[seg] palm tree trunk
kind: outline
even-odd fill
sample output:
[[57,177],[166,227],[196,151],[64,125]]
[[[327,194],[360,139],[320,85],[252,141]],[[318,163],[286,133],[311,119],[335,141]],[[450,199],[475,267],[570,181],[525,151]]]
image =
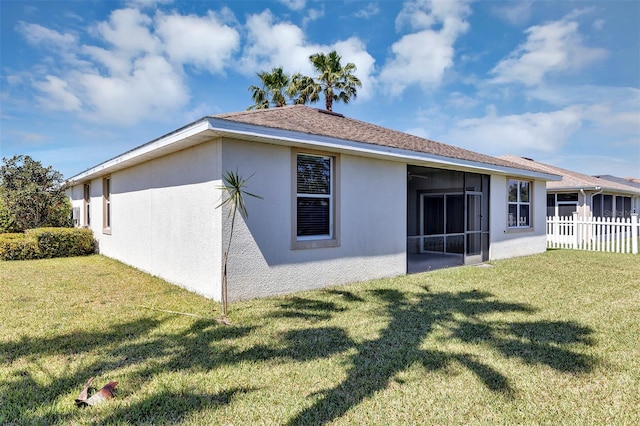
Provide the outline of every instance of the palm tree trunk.
[[234,229],[237,207],[234,205],[233,209],[231,226],[230,230],[229,239],[226,250],[223,255],[223,272],[221,293],[222,307],[222,320],[224,323],[228,323],[227,315],[228,297],[227,298],[228,292],[227,267],[228,257],[231,245]]

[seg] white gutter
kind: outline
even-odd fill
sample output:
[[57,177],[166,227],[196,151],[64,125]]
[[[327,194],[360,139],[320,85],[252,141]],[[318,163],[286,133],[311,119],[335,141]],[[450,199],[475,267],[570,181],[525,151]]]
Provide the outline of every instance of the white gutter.
[[[596,195],[601,194],[604,190],[605,189],[597,186],[594,188],[597,192],[591,194],[589,206],[591,212],[593,212],[593,197]],[[584,202],[584,207],[586,207],[586,195],[584,189],[580,188],[579,190],[583,196]]]

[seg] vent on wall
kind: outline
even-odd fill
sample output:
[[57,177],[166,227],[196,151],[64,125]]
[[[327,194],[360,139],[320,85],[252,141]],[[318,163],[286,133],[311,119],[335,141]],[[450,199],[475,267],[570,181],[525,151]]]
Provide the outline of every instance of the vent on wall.
[[80,208],[78,207],[74,207],[72,210],[72,218],[74,226],[78,226],[80,221]]

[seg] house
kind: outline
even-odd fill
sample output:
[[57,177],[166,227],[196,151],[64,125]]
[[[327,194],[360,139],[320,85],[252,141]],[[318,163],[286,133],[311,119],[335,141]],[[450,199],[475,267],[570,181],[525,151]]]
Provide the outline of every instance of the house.
[[546,181],[560,178],[532,167],[477,153],[306,106],[287,107],[222,114],[203,118],[76,175],[68,181],[68,192],[76,213],[77,225],[93,229],[101,253],[211,298],[220,301],[223,250],[229,236],[230,219],[226,207],[218,208],[222,199],[221,178],[226,171],[236,171],[248,180],[247,190],[263,198],[247,198],[247,220],[237,220],[228,265],[230,301],[274,295],[375,278],[390,277],[445,265],[468,264],[545,251],[545,217]]
[[502,156],[501,158],[525,166],[533,167],[542,172],[556,174],[562,176],[561,180],[547,182],[547,216],[570,216],[577,211],[580,217],[607,217],[630,218],[631,214],[640,211],[640,188],[631,180],[621,179],[610,176],[596,177],[537,162],[531,159],[513,156]]

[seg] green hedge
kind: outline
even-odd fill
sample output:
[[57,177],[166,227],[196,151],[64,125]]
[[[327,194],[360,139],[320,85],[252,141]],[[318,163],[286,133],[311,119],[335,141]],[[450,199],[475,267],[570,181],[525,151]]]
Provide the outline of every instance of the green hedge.
[[90,229],[68,228],[38,228],[29,230],[23,234],[9,233],[0,235],[0,260],[21,260],[88,255],[95,252],[97,245]]

